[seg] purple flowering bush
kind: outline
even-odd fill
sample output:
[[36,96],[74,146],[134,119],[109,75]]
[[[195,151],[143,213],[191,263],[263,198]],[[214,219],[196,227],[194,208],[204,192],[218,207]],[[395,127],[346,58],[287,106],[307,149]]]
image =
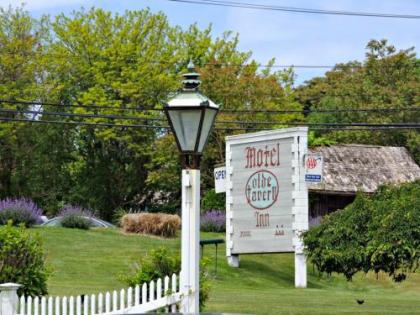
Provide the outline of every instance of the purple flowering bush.
[[200,221],[201,229],[201,231],[208,232],[223,232],[225,231],[226,221],[226,215],[224,211],[218,210],[210,210],[202,214]]
[[66,205],[60,210],[58,216],[62,217],[61,222],[61,226],[68,228],[89,229],[91,225],[89,218],[94,217],[93,213],[89,210],[83,208],[79,206],[70,205]]
[[25,198],[7,198],[0,201],[0,225],[5,225],[8,221],[12,221],[12,224],[16,226],[22,224],[28,227],[41,222],[42,209],[39,208],[31,199]]

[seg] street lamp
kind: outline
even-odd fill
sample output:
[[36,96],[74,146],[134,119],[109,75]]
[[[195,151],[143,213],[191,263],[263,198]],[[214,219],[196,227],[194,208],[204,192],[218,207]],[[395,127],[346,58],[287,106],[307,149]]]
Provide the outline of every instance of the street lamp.
[[191,60],[188,66],[188,73],[184,74],[183,89],[165,104],[164,110],[182,156],[182,224],[181,247],[181,267],[180,290],[183,295],[181,310],[184,314],[199,314],[199,261],[200,255],[199,251],[200,231],[200,161],[203,150],[206,144],[219,108],[215,103],[200,93],[198,89],[201,83]]

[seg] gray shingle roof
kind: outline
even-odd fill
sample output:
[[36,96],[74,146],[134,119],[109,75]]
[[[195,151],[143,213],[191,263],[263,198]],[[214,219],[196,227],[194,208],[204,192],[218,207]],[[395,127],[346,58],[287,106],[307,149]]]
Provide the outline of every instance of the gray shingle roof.
[[323,183],[308,183],[308,189],[313,192],[348,193],[354,193],[358,191],[371,192],[376,191],[379,186],[385,184],[396,184],[415,181],[420,178],[420,168],[409,153],[404,147],[371,146],[350,144],[352,145],[339,145],[316,147],[308,150],[313,153],[320,153],[324,156]]

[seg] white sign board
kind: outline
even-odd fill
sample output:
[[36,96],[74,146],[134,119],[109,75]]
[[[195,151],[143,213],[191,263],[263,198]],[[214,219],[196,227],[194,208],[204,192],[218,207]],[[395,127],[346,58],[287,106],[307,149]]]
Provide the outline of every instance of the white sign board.
[[284,129],[227,137],[226,142],[226,158],[227,180],[226,202],[227,218],[227,256],[248,253],[273,253],[302,251],[299,233],[308,228],[308,200],[303,165],[303,158],[307,151],[307,128],[296,128]]
[[317,154],[306,154],[304,159],[305,173],[305,181],[318,183],[322,181],[323,163],[323,158],[321,155]]
[[219,167],[214,169],[215,188],[215,192],[217,193],[221,193],[226,192],[226,167]]

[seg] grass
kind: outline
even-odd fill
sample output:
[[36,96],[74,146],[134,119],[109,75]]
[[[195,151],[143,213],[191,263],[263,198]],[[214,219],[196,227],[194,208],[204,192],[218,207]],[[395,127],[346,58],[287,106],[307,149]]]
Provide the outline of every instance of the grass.
[[[375,275],[359,275],[351,282],[347,282],[342,276],[320,277],[309,264],[308,273],[308,289],[294,289],[293,268],[293,254],[241,255],[241,268],[230,268],[226,263],[224,246],[219,246],[218,255],[218,273],[214,276],[214,246],[206,246],[204,255],[211,260],[209,268],[212,273],[212,286],[211,295],[206,308],[207,312],[226,312],[252,314],[420,314],[420,274],[413,274],[404,282],[400,284],[393,283],[386,275],[380,274],[377,280]],[[50,295],[71,295],[102,292],[126,287],[118,279],[118,275],[129,272],[138,259],[153,248],[164,246],[179,252],[180,246],[180,239],[165,239],[135,235],[126,235],[115,229],[99,229],[86,231],[60,228],[35,228],[31,230],[39,233],[44,240],[48,261],[54,271],[48,283]],[[224,234],[202,233],[202,238],[222,238]],[[364,305],[357,305],[356,299],[365,299]]]

